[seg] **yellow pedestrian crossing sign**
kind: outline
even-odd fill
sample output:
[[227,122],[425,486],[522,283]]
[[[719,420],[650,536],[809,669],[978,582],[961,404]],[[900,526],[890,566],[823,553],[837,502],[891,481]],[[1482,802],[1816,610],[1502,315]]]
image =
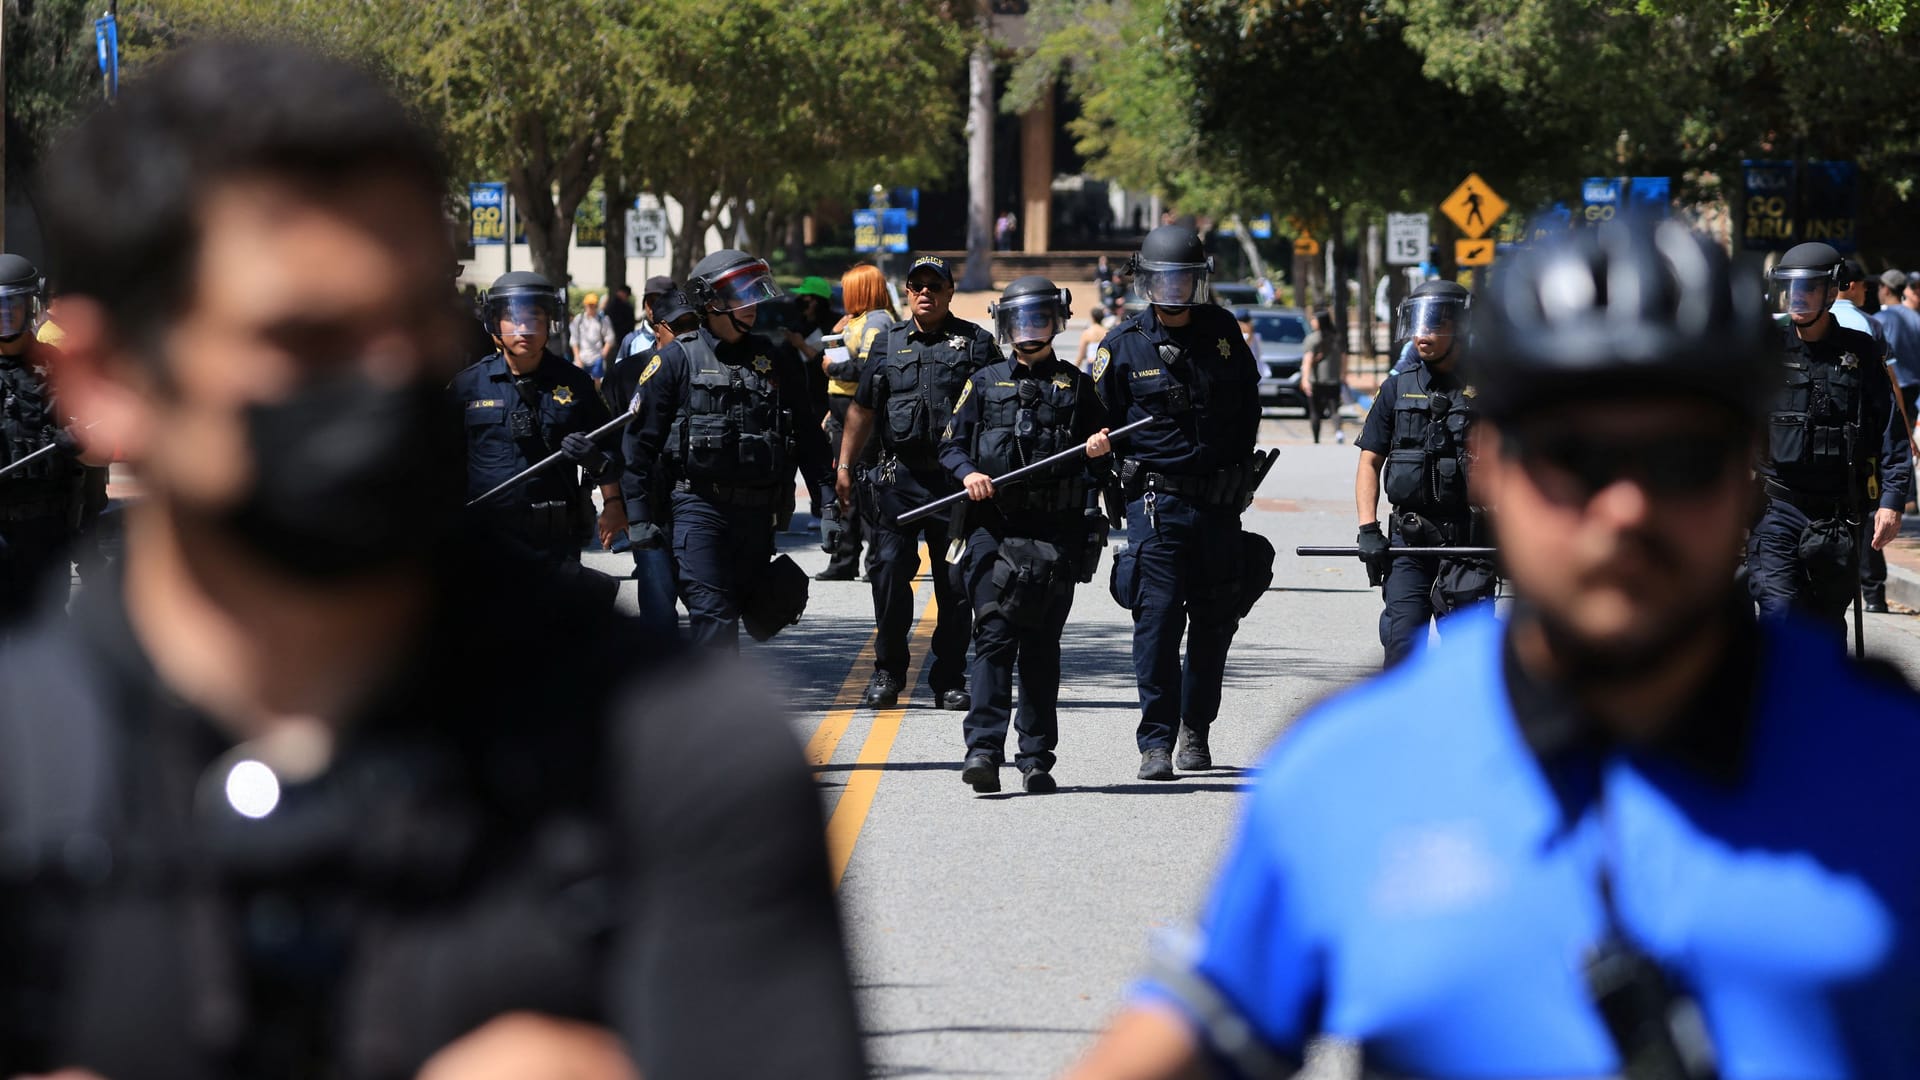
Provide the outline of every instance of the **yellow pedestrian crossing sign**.
[[1440,209],[1469,239],[1477,240],[1486,234],[1508,209],[1508,203],[1499,196],[1475,173],[1471,173],[1440,205]]
[[1304,233],[1295,239],[1293,246],[1293,251],[1296,256],[1308,257],[1317,256],[1321,253],[1321,245],[1316,239]]

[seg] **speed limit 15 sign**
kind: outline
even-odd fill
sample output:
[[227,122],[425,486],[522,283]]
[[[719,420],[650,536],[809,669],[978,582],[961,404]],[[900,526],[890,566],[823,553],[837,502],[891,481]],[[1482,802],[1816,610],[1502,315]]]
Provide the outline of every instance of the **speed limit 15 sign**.
[[1402,266],[1418,265],[1426,259],[1429,245],[1429,216],[1424,213],[1389,214],[1387,232],[1387,261],[1389,265]]

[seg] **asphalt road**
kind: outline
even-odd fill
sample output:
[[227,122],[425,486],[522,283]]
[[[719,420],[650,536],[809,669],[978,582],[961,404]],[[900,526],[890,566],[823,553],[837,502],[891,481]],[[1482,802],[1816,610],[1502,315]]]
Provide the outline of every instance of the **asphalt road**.
[[[1230,658],[1221,715],[1212,733],[1216,769],[1163,784],[1136,781],[1136,690],[1130,666],[1130,617],[1107,596],[1105,571],[1077,592],[1065,648],[1057,795],[1025,796],[1010,765],[1000,795],[978,796],[959,781],[962,714],[933,710],[918,681],[899,709],[877,712],[855,705],[870,673],[871,599],[865,583],[816,583],[805,619],[766,645],[744,644],[743,652],[790,686],[796,730],[814,756],[842,900],[876,1076],[1035,1077],[1056,1074],[1086,1047],[1124,996],[1154,934],[1193,918],[1262,753],[1306,706],[1377,669],[1379,599],[1357,561],[1296,559],[1295,545],[1352,543],[1351,482],[1357,454],[1350,444],[1308,445],[1302,420],[1268,420],[1262,442],[1284,448],[1245,524],[1267,535],[1281,553],[1272,587],[1241,627]],[[1869,649],[1920,676],[1920,620],[1900,615],[1868,616]],[[789,532],[780,542],[810,573],[825,564],[814,536]],[[630,567],[625,555],[588,557],[606,568]]]

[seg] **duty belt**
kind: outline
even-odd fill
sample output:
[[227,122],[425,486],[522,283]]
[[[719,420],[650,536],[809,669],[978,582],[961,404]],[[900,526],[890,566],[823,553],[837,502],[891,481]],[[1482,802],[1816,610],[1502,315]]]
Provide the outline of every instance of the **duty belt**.
[[1224,469],[1205,474],[1169,474],[1147,471],[1141,471],[1135,485],[1138,491],[1172,494],[1189,500],[1213,506],[1238,508],[1241,492],[1242,479],[1239,470]]
[[1837,513],[1848,513],[1852,508],[1850,499],[1843,495],[1818,495],[1796,491],[1770,478],[1765,483],[1765,490],[1768,498],[1788,504],[1811,516],[1818,517],[1830,516]]
[[61,500],[38,500],[0,506],[0,521],[14,522],[64,517],[72,505],[68,502]]
[[779,500],[778,488],[771,487],[747,487],[681,480],[674,484],[674,492],[693,494],[712,501],[747,508],[765,508],[774,506]]

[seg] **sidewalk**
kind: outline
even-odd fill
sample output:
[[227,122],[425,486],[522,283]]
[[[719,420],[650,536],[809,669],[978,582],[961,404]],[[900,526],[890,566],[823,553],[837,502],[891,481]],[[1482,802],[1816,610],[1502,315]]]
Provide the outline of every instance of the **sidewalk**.
[[1903,520],[1901,534],[1885,550],[1888,572],[1886,594],[1890,605],[1897,605],[1913,611],[1920,611],[1920,517],[1908,515]]

